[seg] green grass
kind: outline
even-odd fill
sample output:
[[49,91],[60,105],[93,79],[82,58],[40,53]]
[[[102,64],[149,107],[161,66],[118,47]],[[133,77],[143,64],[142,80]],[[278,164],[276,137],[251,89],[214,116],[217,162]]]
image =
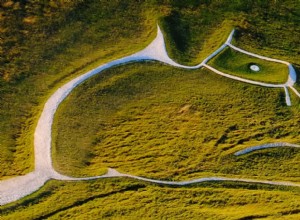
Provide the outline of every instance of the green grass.
[[[208,64],[221,71],[225,73],[256,81],[271,83],[277,84],[286,82],[288,78],[288,69],[287,65],[282,64],[268,61],[249,56],[240,52],[238,52],[230,48],[225,48],[224,50],[211,60],[210,60]],[[259,66],[260,70],[256,72],[250,69],[250,65],[255,65]]]
[[[0,144],[1,148],[0,157],[0,178],[5,178],[14,175],[24,174],[33,169],[33,133],[40,113],[46,100],[60,85],[100,64],[135,52],[145,47],[156,36],[156,14],[152,14],[148,11],[143,10],[146,5],[138,4],[133,2],[123,3],[119,1],[111,1],[109,4],[97,1],[77,1],[73,3],[68,1],[59,3],[59,7],[55,7],[52,3],[28,3],[18,9],[17,4],[4,7],[2,12],[5,16],[1,18],[1,39],[4,39],[1,57],[0,99]],[[36,18],[34,23],[26,23],[23,19],[33,16]],[[115,18],[114,14],[118,14],[119,18]]]
[[[0,42],[2,50],[0,50],[0,144],[0,178],[9,178],[10,176],[24,174],[33,169],[33,133],[39,115],[47,98],[61,85],[78,75],[102,63],[133,53],[147,45],[155,36],[155,28],[157,21],[161,26],[166,36],[167,48],[172,58],[181,63],[192,65],[200,62],[223,43],[233,27],[239,29],[235,44],[244,48],[264,55],[286,60],[300,66],[298,57],[299,51],[299,27],[293,24],[299,24],[299,5],[293,1],[279,2],[270,2],[258,1],[251,4],[246,1],[237,1],[233,4],[229,4],[225,1],[206,1],[202,2],[191,0],[182,4],[182,1],[142,1],[138,2],[113,0],[108,2],[91,0],[84,1],[36,2],[19,2],[7,1],[1,2],[0,21]],[[175,21],[176,26],[172,25]]]
[[185,7],[179,8],[172,8],[169,14],[160,19],[160,23],[162,27],[166,41],[166,46],[170,57],[179,63],[190,65],[194,65],[198,64],[225,42],[232,29],[236,26],[241,25],[239,17],[228,13],[225,16],[218,10],[213,13],[207,10],[207,6],[204,4],[196,8]]
[[297,2],[288,0],[286,1],[238,1],[230,2],[226,0],[218,1],[185,1],[176,0],[174,1],[160,1],[161,5],[169,7],[170,13],[161,18],[162,24],[166,32],[167,40],[167,47],[172,58],[179,62],[190,65],[199,63],[208,55],[224,43],[231,30],[235,27],[238,31],[236,45],[247,50],[263,55],[289,61],[290,62],[299,65],[299,56],[300,50],[298,46],[300,42],[299,38],[300,28],[297,24],[300,22],[300,15],[299,17],[300,6]]
[[154,178],[180,180],[210,175],[235,176],[299,181],[298,175],[300,154],[299,150],[291,149],[274,149],[239,157],[232,156],[233,153],[246,147],[265,143],[283,141],[299,143],[299,110],[297,106],[290,108],[286,106],[283,90],[266,88],[249,85],[228,79],[206,70],[182,70],[158,64],[143,63],[121,66],[108,70],[82,84],[74,90],[70,96],[63,102],[56,113],[53,132],[53,156],[56,168],[60,171],[69,175],[83,176],[98,175],[102,168],[111,167],[123,172]]
[[249,218],[296,219],[299,217],[300,193],[298,188],[269,186],[248,184],[226,183],[206,183],[180,188],[155,185],[128,179],[102,179],[102,180],[83,182],[68,182],[50,181],[39,191],[19,201],[6,206],[0,207],[0,211],[1,219],[84,219],[158,219],[162,218],[177,219],[245,219]]
[[[190,65],[197,64],[223,43],[233,27],[238,29],[234,44],[249,51],[291,62],[299,69],[300,11],[299,4],[293,0],[279,1],[221,1],[175,0],[119,1],[80,0],[76,1],[1,1],[0,13],[0,179],[27,173],[33,169],[33,133],[37,120],[48,97],[62,84],[100,64],[133,53],[147,45],[155,36],[157,21],[165,33],[168,52],[175,61]],[[248,86],[216,77],[221,82],[210,89],[203,86],[203,99],[194,98],[183,100],[185,93],[170,107],[161,108],[143,103],[150,109],[144,109],[136,102],[124,109],[114,125],[120,125],[125,135],[128,125],[118,119],[133,117],[130,112],[132,106],[143,114],[158,117],[146,119],[151,123],[171,122],[179,125],[179,130],[165,137],[152,133],[154,140],[147,137],[151,142],[169,142],[168,138],[176,138],[177,132],[186,140],[179,140],[181,144],[189,140],[191,133],[187,131],[190,127],[208,139],[192,139],[186,149],[196,154],[187,160],[180,145],[156,147],[151,155],[164,155],[157,174],[149,172],[147,157],[138,161],[128,152],[123,156],[135,159],[126,163],[118,161],[114,167],[139,174],[137,170],[144,166],[146,175],[166,179],[192,178],[217,172],[221,175],[254,176],[275,179],[297,180],[299,152],[293,149],[285,150],[271,149],[236,158],[230,156],[234,151],[263,141],[283,140],[298,142],[299,99],[292,94],[293,108],[285,108],[283,91]],[[235,219],[240,218],[299,219],[299,192],[291,188],[261,188],[257,184],[244,187],[238,184],[223,184],[192,188],[171,188],[149,185],[142,191],[145,184],[132,181],[101,180],[75,183],[51,181],[39,191],[15,203],[0,208],[0,219],[35,219],[48,217],[54,219],[60,218],[81,219],[104,217],[113,219],[156,218],[181,218]],[[109,162],[102,163],[99,140],[101,127],[94,125],[85,128],[86,141],[81,133],[75,133],[84,145],[75,148],[80,152],[67,151],[71,157],[67,158],[65,172],[81,175],[100,174]],[[163,117],[167,111],[177,113],[190,100],[193,107],[184,115],[171,118]],[[95,98],[91,97],[91,105],[86,106],[86,116],[103,110],[103,105],[97,107]],[[194,74],[185,85],[187,92],[200,87]],[[211,121],[208,127],[201,124],[192,112],[203,111],[202,119]],[[243,124],[235,131],[233,115],[242,116]],[[201,158],[194,163],[199,153],[192,147],[198,142],[206,152],[200,152]],[[147,128],[139,129],[137,122],[129,121],[141,135]],[[116,133],[106,131],[107,137],[117,141]],[[164,70],[187,76],[187,71],[180,72],[168,68]],[[137,143],[132,151],[147,155],[148,151],[140,152]],[[163,67],[152,67],[151,71],[159,74]],[[109,147],[107,156],[112,164],[114,159]],[[173,84],[179,86],[183,78],[179,76]],[[245,94],[244,99],[236,95],[242,90]],[[130,79],[126,75],[115,81]],[[70,123],[76,127],[76,116]],[[226,91],[227,98],[217,93]],[[89,117],[86,122],[89,126],[93,120]],[[134,145],[140,136],[133,136]],[[198,71],[201,78],[207,72]],[[173,127],[164,125],[164,131]],[[163,166],[172,167],[167,172]],[[160,89],[171,89],[161,85]],[[73,138],[74,134],[63,134]],[[193,106],[203,106],[200,110]],[[217,120],[211,119],[217,114]],[[187,170],[178,170],[184,166]],[[172,161],[170,154],[175,155]],[[206,103],[205,107],[198,103]],[[88,154],[90,150],[96,154]],[[167,152],[168,147],[173,151]],[[72,166],[78,162],[77,167]],[[134,166],[129,168],[131,162]]]
[[[239,32],[236,36],[236,41],[234,44],[246,50],[248,50],[258,54],[287,61],[291,63],[299,65],[300,60],[299,57],[299,49],[300,39],[298,35],[300,27],[294,24],[300,23],[300,18],[299,14],[300,10],[300,3],[293,1],[255,1],[252,5],[247,2],[244,3],[248,5],[247,15],[244,18],[244,24],[238,27]],[[277,15],[281,14],[281,16]]]

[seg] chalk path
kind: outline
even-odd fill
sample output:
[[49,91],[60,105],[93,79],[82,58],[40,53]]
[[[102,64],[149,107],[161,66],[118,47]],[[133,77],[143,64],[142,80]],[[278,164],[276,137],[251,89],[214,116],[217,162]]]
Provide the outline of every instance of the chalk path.
[[[143,50],[134,54],[102,65],[72,80],[58,89],[47,101],[40,117],[34,135],[35,170],[23,176],[16,177],[9,179],[0,181],[0,205],[4,205],[11,202],[15,201],[36,191],[44,185],[48,180],[53,179],[69,181],[89,180],[101,178],[120,177],[126,177],[159,184],[172,185],[180,186],[209,181],[231,181],[253,183],[260,183],[276,185],[296,186],[300,187],[299,183],[268,181],[264,180],[246,179],[218,177],[210,177],[184,181],[164,181],[145,178],[121,173],[109,168],[107,174],[99,176],[83,178],[76,178],[63,175],[56,172],[52,165],[51,152],[51,132],[54,115],[59,105],[68,95],[72,90],[82,82],[108,68],[118,65],[146,60],[152,60],[161,62],[176,67],[188,69],[194,69],[202,67],[207,68],[216,73],[226,77],[246,83],[249,83],[261,86],[270,87],[284,88],[287,96],[288,92],[287,87],[291,88],[300,98],[299,92],[293,86],[296,80],[296,74],[292,65],[286,62],[260,56],[259,58],[275,62],[283,63],[289,66],[289,78],[286,84],[270,84],[249,80],[223,73],[208,65],[207,62],[228,46],[241,52],[253,56],[259,56],[243,50],[231,45],[231,42],[234,32],[232,31],[227,40],[221,47],[206,58],[203,62],[196,66],[186,66],[178,64],[169,57],[166,50],[163,35],[159,27],[157,27],[157,35],[153,42]],[[262,149],[264,147],[248,149],[248,153],[254,150]],[[287,106],[292,103],[287,98]],[[237,152],[237,155],[241,155],[242,153]],[[247,149],[243,152],[246,153]]]
[[260,145],[247,148],[239,151],[233,154],[236,156],[238,156],[250,153],[251,152],[264,149],[270,148],[285,147],[296,148],[300,148],[300,145],[287,143],[285,142],[280,142],[276,143],[272,143]]

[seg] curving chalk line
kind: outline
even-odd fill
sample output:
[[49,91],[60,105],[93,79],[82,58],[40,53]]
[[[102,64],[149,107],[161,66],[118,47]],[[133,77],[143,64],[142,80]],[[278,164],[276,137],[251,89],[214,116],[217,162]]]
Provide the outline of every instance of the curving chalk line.
[[250,147],[239,151],[233,154],[236,156],[238,156],[250,153],[251,152],[264,149],[270,148],[285,147],[300,148],[300,145],[287,143],[285,142],[278,142],[276,143],[272,143],[266,144],[255,146]]

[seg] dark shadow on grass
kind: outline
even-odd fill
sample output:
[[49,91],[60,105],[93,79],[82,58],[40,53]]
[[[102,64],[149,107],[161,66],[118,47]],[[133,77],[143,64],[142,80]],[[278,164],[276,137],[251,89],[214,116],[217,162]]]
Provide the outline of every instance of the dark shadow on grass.
[[[276,216],[280,216],[291,215],[298,214],[300,213],[300,209],[296,209],[294,210],[284,211],[276,213]],[[249,220],[263,218],[269,217],[271,215],[267,215],[267,214],[265,215],[251,215],[240,218],[237,220]]]
[[189,46],[190,38],[190,33],[189,26],[183,22],[179,12],[175,11],[172,11],[171,14],[162,19],[163,28],[168,37],[171,44],[172,45],[181,52],[183,53],[187,51]]
[[36,218],[37,220],[46,219],[60,212],[73,208],[77,206],[80,206],[88,202],[92,201],[96,199],[102,198],[116,194],[125,192],[130,191],[137,191],[138,189],[145,188],[146,186],[142,184],[134,184],[136,185],[132,185],[120,190],[114,191],[108,193],[104,193],[99,195],[93,196],[86,199],[77,201],[72,204],[59,209],[49,213]]
[[37,204],[43,200],[44,199],[52,195],[52,191],[50,190],[44,192],[37,194],[39,195],[32,197],[33,196],[29,196],[31,197],[26,199],[21,202],[16,202],[18,203],[9,206],[3,209],[0,209],[0,216],[1,216],[5,214],[10,212],[14,212],[14,211],[23,207],[24,208]]
[[293,65],[295,69],[297,77],[296,82],[297,85],[300,85],[300,65]]

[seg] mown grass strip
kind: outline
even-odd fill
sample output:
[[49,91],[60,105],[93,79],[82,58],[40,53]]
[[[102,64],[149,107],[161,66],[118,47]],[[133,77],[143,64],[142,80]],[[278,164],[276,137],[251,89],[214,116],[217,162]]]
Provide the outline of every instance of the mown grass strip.
[[[283,84],[287,81],[288,77],[288,68],[286,65],[264,60],[250,56],[234,50],[231,48],[226,48],[208,63],[220,71],[225,73],[256,81],[277,84]],[[257,72],[251,69],[252,65],[258,66],[259,70]]]

